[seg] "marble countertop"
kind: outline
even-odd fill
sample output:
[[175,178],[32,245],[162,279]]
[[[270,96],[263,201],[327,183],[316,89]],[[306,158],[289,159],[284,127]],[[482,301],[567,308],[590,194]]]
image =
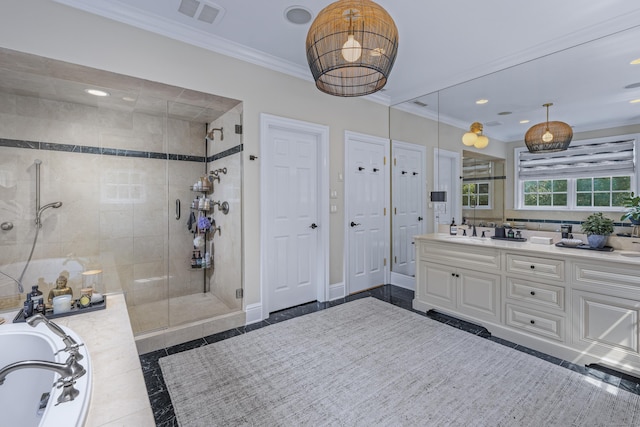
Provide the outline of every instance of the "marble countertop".
[[[146,388],[123,294],[108,294],[106,309],[53,319],[56,324],[69,327],[83,339],[91,358],[93,374],[92,400],[84,427],[109,427],[122,426],[153,427],[155,423]],[[2,313],[2,315],[9,322],[15,317],[15,313]]]
[[640,267],[640,244],[636,244],[637,248],[626,250],[615,249],[611,252],[581,249],[571,248],[559,247],[554,244],[542,244],[532,243],[528,240],[525,242],[520,242],[479,237],[457,236],[441,233],[435,233],[433,234],[420,235],[414,237],[416,241],[423,240],[484,247],[490,247],[500,249],[507,249],[511,251],[533,254],[556,258],[569,258],[587,260],[593,260],[622,263]]

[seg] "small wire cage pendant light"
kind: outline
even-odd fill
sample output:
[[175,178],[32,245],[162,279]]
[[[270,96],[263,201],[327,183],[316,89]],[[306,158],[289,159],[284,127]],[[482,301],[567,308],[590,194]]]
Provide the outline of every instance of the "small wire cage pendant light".
[[549,107],[553,105],[551,102],[543,105],[547,110],[547,121],[544,123],[540,123],[533,126],[525,133],[525,143],[530,153],[555,152],[567,150],[573,137],[573,131],[570,125],[566,123],[558,121],[549,121]]
[[312,24],[307,35],[306,44],[307,60],[318,89],[332,95],[350,97],[366,95],[376,92],[385,86],[396,57],[398,46],[398,33],[393,19],[383,8],[370,0],[340,0],[329,5],[320,12]]

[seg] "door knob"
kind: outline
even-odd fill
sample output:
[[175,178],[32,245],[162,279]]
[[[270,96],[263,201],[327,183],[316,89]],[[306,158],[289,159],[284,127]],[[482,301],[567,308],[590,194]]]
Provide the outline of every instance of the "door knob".
[[422,221],[423,219],[423,217],[419,216],[418,219],[418,221]]
[[311,229],[316,229],[318,226],[314,223],[313,222],[310,226]]
[[360,223],[356,223],[352,221],[350,224],[351,227],[354,227],[360,225]]

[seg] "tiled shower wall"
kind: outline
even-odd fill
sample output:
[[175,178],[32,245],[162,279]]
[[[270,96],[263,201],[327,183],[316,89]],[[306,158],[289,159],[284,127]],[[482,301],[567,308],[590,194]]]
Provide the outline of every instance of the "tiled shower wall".
[[[45,210],[33,259],[55,259],[62,262],[77,261],[86,269],[101,268],[104,272],[104,292],[124,291],[129,305],[203,291],[203,272],[189,269],[192,238],[186,229],[189,201],[193,198],[189,188],[197,177],[205,173],[204,124],[142,114],[47,100],[11,94],[0,94],[0,222],[11,221],[14,225],[13,230],[0,232],[0,269],[27,259],[35,232],[35,159],[41,159],[41,205],[62,200],[62,208]],[[15,284],[0,276],[0,303],[5,307],[21,302]],[[27,290],[39,280],[45,296],[60,271],[52,271],[44,277],[31,277],[28,271],[23,282]],[[175,201],[182,199],[182,220],[175,220]],[[78,279],[70,284],[78,295],[81,283]]]

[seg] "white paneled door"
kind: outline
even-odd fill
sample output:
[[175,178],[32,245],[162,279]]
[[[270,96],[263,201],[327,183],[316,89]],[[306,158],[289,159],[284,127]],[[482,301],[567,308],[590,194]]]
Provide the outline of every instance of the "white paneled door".
[[319,260],[324,259],[319,242],[321,227],[328,227],[328,224],[322,224],[319,204],[320,180],[319,166],[321,135],[303,128],[290,128],[283,126],[270,126],[264,140],[263,152],[266,158],[263,177],[266,181],[265,210],[264,233],[266,237],[265,252],[263,256],[267,295],[268,311],[272,312],[319,299],[320,289],[319,279],[322,275],[323,264]]
[[426,178],[425,179],[426,148],[423,146],[393,141],[393,150],[392,182],[393,188],[392,216],[393,220],[392,228],[393,242],[393,265],[392,270],[396,273],[408,276],[415,276],[415,246],[413,237],[424,233]]
[[346,137],[345,178],[346,176],[345,193],[347,239],[347,293],[357,292],[386,283],[387,275],[386,259],[388,255],[389,245],[388,218],[386,214],[388,206],[389,182],[389,168],[386,160],[389,149],[389,140],[347,132]]

